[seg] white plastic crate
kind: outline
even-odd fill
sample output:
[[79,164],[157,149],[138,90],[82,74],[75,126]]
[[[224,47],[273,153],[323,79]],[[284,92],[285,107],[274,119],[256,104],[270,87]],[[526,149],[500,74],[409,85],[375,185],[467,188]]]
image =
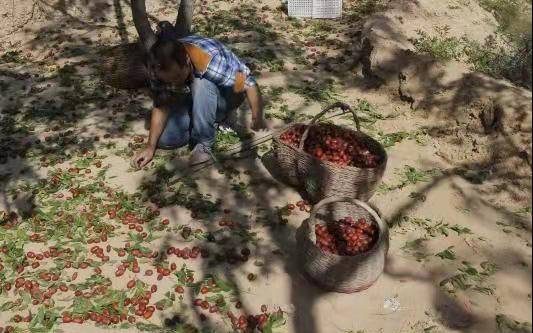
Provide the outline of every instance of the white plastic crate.
[[289,16],[296,17],[319,18],[337,18],[341,17],[342,13],[342,0],[288,0],[288,10]]

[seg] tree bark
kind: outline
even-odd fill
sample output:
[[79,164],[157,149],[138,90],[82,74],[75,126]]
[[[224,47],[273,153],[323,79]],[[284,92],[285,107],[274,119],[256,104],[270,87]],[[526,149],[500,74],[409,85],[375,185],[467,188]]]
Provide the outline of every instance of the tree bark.
[[178,14],[175,26],[179,37],[183,37],[189,35],[191,31],[192,21],[194,10],[195,0],[181,0],[179,7]]
[[155,34],[151,27],[149,22],[145,4],[145,0],[132,0],[131,4],[133,20],[137,31],[139,35],[141,43],[145,51],[148,51],[155,42],[156,38]]

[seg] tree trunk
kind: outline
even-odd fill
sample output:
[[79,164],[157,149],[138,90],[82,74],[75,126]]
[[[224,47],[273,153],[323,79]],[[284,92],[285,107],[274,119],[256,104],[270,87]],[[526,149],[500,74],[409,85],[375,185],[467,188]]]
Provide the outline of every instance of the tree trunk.
[[189,35],[191,31],[192,20],[194,11],[195,0],[181,0],[179,7],[178,14],[175,26],[177,30],[178,36],[181,37]]
[[155,34],[151,27],[149,22],[145,4],[145,0],[132,0],[131,4],[133,20],[137,31],[139,35],[141,43],[145,51],[148,51],[155,42],[156,38]]

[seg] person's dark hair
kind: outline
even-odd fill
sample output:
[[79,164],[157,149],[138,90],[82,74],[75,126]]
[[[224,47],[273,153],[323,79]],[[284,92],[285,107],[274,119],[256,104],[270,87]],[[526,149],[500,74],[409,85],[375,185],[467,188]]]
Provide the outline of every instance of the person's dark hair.
[[158,23],[157,30],[157,39],[160,40],[176,40],[178,39],[178,35],[177,31],[173,25],[168,21],[162,21]]
[[172,87],[166,83],[158,79],[156,75],[157,71],[164,71],[171,67],[172,64],[178,64],[179,67],[182,67],[185,73],[189,70],[188,66],[188,57],[184,45],[178,41],[178,35],[173,25],[167,21],[163,21],[158,24],[157,40],[150,50],[147,55],[146,64],[149,71],[150,78],[148,83],[153,96],[156,106],[170,103],[177,95],[175,87]]
[[187,53],[185,48],[183,44],[176,40],[171,40],[164,39],[160,40],[155,41],[157,42],[152,46],[150,53],[150,58],[152,66],[157,66],[157,69],[161,70],[165,70],[170,67],[171,64],[176,63],[181,67],[184,67],[188,65],[187,59],[188,59]]

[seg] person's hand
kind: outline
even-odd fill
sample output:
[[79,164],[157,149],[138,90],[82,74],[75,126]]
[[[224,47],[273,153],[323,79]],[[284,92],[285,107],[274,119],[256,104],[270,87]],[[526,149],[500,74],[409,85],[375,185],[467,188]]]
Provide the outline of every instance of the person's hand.
[[153,158],[155,151],[152,147],[148,147],[143,150],[139,152],[132,158],[131,163],[132,167],[140,169],[147,165]]
[[264,118],[262,117],[255,119],[252,120],[251,130],[258,132],[256,131],[268,130],[269,128],[269,127]]

